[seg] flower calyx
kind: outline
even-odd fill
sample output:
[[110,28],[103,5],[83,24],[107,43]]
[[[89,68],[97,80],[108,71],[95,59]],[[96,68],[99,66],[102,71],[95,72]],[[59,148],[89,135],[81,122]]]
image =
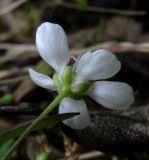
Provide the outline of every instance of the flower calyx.
[[63,70],[60,76],[59,77],[57,73],[56,72],[53,76],[53,80],[55,85],[59,91],[61,91],[67,88],[68,91],[69,89],[69,95],[67,96],[74,97],[78,97],[78,96],[80,97],[81,96],[90,88],[91,84],[92,83],[87,82],[83,82],[79,84],[78,82],[78,84],[74,84],[74,76],[75,78],[73,68],[70,66],[66,66]]
[[67,88],[71,86],[72,83],[74,78],[74,74],[73,70],[71,66],[66,66],[63,70],[61,74],[59,75],[56,73],[54,73],[53,77],[53,81],[58,90],[60,90],[64,87],[68,87]]

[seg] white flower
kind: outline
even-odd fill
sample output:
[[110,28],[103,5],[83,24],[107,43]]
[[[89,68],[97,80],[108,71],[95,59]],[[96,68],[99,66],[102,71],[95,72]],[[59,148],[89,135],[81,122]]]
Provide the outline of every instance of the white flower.
[[72,92],[71,96],[64,98],[61,102],[59,108],[59,113],[80,112],[80,115],[74,117],[66,120],[65,119],[64,123],[69,126],[76,129],[80,129],[84,128],[89,124],[90,118],[88,110],[86,105],[83,99],[76,99],[74,98],[76,94],[82,95],[86,94],[103,106],[110,109],[117,110],[124,110],[130,107],[134,100],[132,88],[128,84],[120,82],[105,81],[104,79],[110,78],[116,74],[120,69],[121,65],[115,55],[108,51],[104,50],[97,50],[93,52],[88,52],[80,56],[77,60],[73,68],[66,67],[70,60],[70,56],[68,46],[67,38],[63,29],[58,24],[54,24],[46,22],[38,27],[36,35],[36,44],[39,51],[40,56],[54,69],[56,73],[53,79],[48,76],[42,74],[37,72],[32,69],[29,69],[29,73],[32,80],[38,85],[44,88],[49,89],[56,91],[60,90],[62,86],[66,84],[70,86]]

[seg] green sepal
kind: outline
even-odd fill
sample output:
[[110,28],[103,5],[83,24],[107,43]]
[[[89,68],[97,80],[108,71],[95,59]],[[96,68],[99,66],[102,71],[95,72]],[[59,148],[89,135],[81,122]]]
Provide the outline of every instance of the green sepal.
[[84,93],[90,88],[91,84],[88,82],[84,82],[86,83],[82,83],[78,84],[71,88],[71,92],[74,94],[83,94]]
[[57,86],[55,87],[62,88],[62,84],[58,77],[56,73],[53,75],[53,80],[55,85]]
[[66,66],[63,70],[61,76],[63,83],[63,84],[68,85],[70,85],[72,82],[74,77],[74,73],[72,67],[68,66]]

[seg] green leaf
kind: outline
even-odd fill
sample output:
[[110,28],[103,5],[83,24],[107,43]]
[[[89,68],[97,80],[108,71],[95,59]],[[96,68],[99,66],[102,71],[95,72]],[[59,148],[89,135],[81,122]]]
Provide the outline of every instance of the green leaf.
[[0,98],[0,105],[9,105],[12,101],[14,97],[12,94],[8,94],[4,95],[4,96]]
[[15,140],[11,139],[7,141],[5,141],[5,142],[0,144],[0,157],[2,157],[10,147],[13,143],[14,141]]
[[[34,128],[33,131],[35,131],[46,127],[51,128],[53,127],[58,123],[64,120],[72,117],[78,114],[79,113],[63,113],[65,114],[60,114],[52,116],[49,116],[40,121]],[[3,130],[5,131],[0,132],[0,143],[1,143],[10,139],[15,138],[21,135],[24,131],[34,120],[30,120],[32,121],[28,121],[24,123],[22,123],[13,127],[9,129]]]

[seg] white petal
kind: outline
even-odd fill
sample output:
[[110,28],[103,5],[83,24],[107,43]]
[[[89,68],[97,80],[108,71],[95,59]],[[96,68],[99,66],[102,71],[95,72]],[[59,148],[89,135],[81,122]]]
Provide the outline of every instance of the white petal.
[[47,22],[45,22],[38,27],[36,35],[36,45],[42,58],[51,66],[58,72],[61,72],[64,67],[66,66],[69,61],[70,57],[69,52],[67,38],[64,31],[60,25]]
[[104,50],[96,50],[96,51],[92,53],[93,52],[88,52],[82,55],[76,63],[75,67],[76,75],[76,82],[81,82],[91,80],[96,80],[109,78],[115,75],[120,69],[121,65],[120,63],[114,54],[108,51]]
[[64,123],[70,127],[76,129],[81,129],[87,127],[88,123],[89,125],[90,118],[89,113],[87,109],[87,107],[84,101],[82,100],[75,100],[71,98],[67,97],[68,98],[64,98],[60,104],[59,109],[59,113],[65,113],[78,112],[81,114],[79,115],[78,115],[69,119],[63,121],[63,123]]
[[56,88],[52,79],[49,77],[43,74],[37,72],[30,68],[29,71],[30,79],[31,77],[32,81],[34,81],[38,86],[48,89],[56,91]]
[[133,93],[133,89],[128,84],[120,82],[101,81],[100,81],[99,82],[95,82],[92,86],[90,90],[88,91],[88,95],[96,101],[105,107],[110,109],[119,110],[124,110],[130,107],[130,106],[134,101]]

